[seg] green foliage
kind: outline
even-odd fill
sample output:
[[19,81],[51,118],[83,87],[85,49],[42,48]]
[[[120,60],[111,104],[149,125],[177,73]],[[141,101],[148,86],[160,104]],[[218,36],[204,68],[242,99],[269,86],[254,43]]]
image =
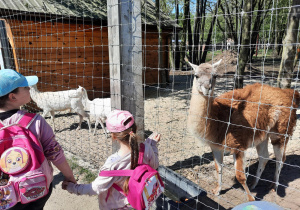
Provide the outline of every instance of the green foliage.
[[70,161],[69,159],[68,162],[75,176],[83,176],[83,180],[82,181],[86,183],[90,183],[96,179],[98,175],[97,174],[92,172],[89,170],[78,165],[77,163],[78,159],[73,157]]
[[206,57],[205,63],[206,62],[208,62],[212,60],[212,58],[223,53],[222,52],[221,50],[216,50],[218,51],[209,51]]

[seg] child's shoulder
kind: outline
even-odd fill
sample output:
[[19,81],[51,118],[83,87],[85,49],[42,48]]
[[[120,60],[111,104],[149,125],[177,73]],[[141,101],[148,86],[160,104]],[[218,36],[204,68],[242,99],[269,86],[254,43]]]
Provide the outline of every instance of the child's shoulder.
[[104,168],[111,170],[118,170],[126,168],[130,165],[131,157],[130,153],[127,155],[122,157],[120,156],[116,153],[115,153],[111,155],[107,158],[107,159],[103,167]]
[[36,113],[32,113],[27,110],[23,109],[21,110],[20,110],[16,113],[20,116],[23,115],[27,113],[30,113],[35,115],[35,119],[38,120],[42,120],[40,119],[44,120],[44,119],[40,114]]
[[117,161],[122,157],[117,154],[119,153],[115,153],[111,155],[107,158],[107,159],[105,163],[105,165],[114,163],[115,162]]

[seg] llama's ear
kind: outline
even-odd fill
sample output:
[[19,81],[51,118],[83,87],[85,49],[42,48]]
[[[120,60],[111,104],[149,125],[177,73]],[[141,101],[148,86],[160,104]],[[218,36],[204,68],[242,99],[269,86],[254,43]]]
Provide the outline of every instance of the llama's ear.
[[213,64],[212,65],[214,74],[219,75],[223,75],[224,73],[224,69],[221,68],[221,69],[218,68],[222,61],[222,59],[219,60],[219,61]]
[[198,65],[193,64],[188,61],[187,57],[185,57],[185,61],[192,67],[194,71],[196,71],[198,67]]
[[222,59],[219,60],[219,61],[213,64],[212,63],[213,68],[217,68],[220,64],[222,61]]

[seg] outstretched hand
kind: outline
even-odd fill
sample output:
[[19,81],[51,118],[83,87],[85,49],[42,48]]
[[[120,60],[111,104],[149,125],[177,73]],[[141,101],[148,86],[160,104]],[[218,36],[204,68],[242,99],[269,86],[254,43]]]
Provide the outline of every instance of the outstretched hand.
[[65,179],[62,183],[62,188],[63,190],[67,190],[68,185],[70,182],[66,180]]
[[149,137],[149,138],[154,140],[158,143],[160,140],[160,136],[162,135],[156,132],[153,132]]

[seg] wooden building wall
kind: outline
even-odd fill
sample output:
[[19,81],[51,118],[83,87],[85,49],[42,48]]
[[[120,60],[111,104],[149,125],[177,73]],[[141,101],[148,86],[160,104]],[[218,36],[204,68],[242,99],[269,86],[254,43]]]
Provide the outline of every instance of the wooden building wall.
[[[7,20],[11,27],[16,49],[20,72],[26,75],[37,75],[40,81],[38,87],[40,91],[56,91],[76,88],[80,85],[86,88],[90,99],[97,97],[108,97],[110,91],[108,45],[108,35],[107,28],[100,25],[77,23],[63,23],[55,21],[48,21],[40,19],[39,21],[33,20],[22,20],[12,19]],[[145,84],[155,84],[159,83],[158,79],[161,78],[158,74],[158,35],[155,31],[147,30],[146,39],[143,39],[143,62],[145,77]],[[167,45],[164,49],[163,67],[168,68],[168,59]],[[167,43],[168,32],[163,34],[164,43]]]

